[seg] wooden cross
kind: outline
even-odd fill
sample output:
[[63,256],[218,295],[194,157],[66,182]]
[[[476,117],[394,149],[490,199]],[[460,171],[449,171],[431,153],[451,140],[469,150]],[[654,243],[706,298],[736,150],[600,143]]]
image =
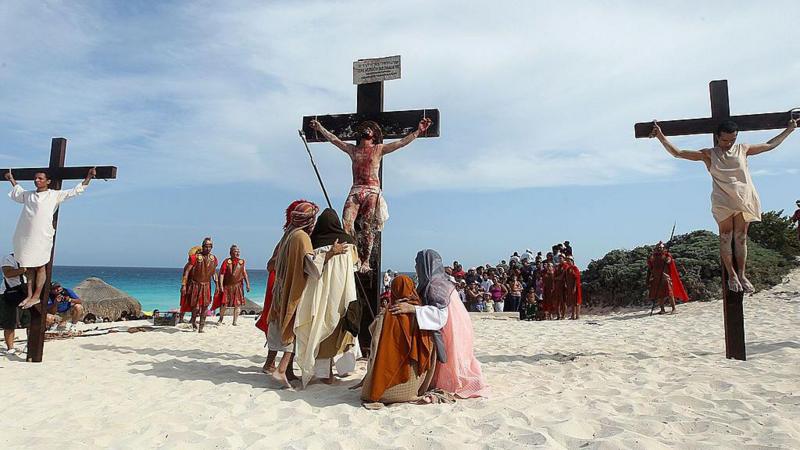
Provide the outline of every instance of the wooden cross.
[[[706,118],[663,121],[658,122],[665,136],[674,136],[704,134],[714,134],[719,124],[723,121],[729,119],[735,121],[740,131],[768,130],[786,128],[791,112],[782,112],[731,116],[730,111],[727,80],[716,80],[709,83],[711,108],[711,117]],[[743,292],[732,292],[727,288],[728,274],[722,263],[722,283],[726,357],[729,359],[746,360],[743,308]],[[653,121],[635,124],[635,138],[641,138],[649,137],[653,128]],[[737,266],[735,249],[732,248],[734,261],[732,265]],[[718,144],[714,136],[714,145]]]
[[[49,176],[51,181],[50,188],[54,190],[62,189],[62,180],[83,180],[92,166],[74,167],[65,167],[66,147],[67,140],[63,138],[53,138],[51,145],[50,162],[48,167],[13,169],[0,169],[4,175],[10,170],[17,181],[34,180],[35,173],[46,172]],[[31,308],[31,322],[28,332],[28,341],[27,362],[42,362],[43,350],[46,326],[47,306],[52,278],[52,269],[55,252],[55,235],[54,235],[50,261],[46,266],[46,278],[38,306]],[[103,179],[116,179],[117,168],[112,166],[97,166],[96,171],[96,178]],[[53,217],[53,227],[57,230],[58,214],[57,209]]]
[[[308,142],[326,142],[325,138],[309,125],[312,120],[317,120],[327,129],[344,141],[357,141],[356,131],[357,125],[366,120],[372,120],[380,125],[384,139],[399,139],[416,130],[420,121],[426,117],[432,119],[432,124],[420,137],[439,137],[440,123],[438,109],[405,110],[384,112],[384,92],[383,81],[357,85],[357,104],[356,113],[303,117],[302,128]],[[376,231],[373,248],[369,261],[372,272],[365,274],[357,274],[366,291],[367,299],[374,311],[378,311],[382,285],[381,260],[381,233]],[[359,339],[362,345],[368,348],[371,338],[368,333],[360,333]],[[362,320],[362,330],[366,330],[372,320],[364,314]],[[382,188],[382,174],[383,164],[382,161],[379,173]]]

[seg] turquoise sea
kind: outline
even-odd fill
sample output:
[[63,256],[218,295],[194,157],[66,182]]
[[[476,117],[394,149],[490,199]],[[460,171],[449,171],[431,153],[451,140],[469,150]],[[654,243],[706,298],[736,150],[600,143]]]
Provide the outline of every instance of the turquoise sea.
[[[178,307],[182,268],[157,268],[111,267],[67,266],[55,266],[53,272],[53,280],[60,282],[64,287],[72,288],[88,277],[97,277],[109,284],[129,294],[141,303],[143,310],[148,311],[155,309],[166,310]],[[263,304],[266,288],[267,272],[263,270],[254,270],[248,269],[251,285],[251,292],[245,294],[248,298],[259,304]]]

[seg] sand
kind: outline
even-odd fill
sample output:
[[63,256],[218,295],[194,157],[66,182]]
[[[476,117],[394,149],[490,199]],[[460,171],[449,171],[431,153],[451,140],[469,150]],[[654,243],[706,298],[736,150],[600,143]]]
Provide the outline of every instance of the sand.
[[240,326],[213,327],[201,336],[175,327],[137,334],[120,333],[48,342],[42,365],[0,357],[5,422],[0,435],[0,448],[327,448],[516,448],[523,446],[558,448],[800,448],[800,272],[794,272],[785,284],[745,299],[748,362],[728,360],[724,358],[721,301],[682,305],[675,316],[648,316],[648,310],[584,316],[580,321],[523,322],[475,315],[476,353],[493,392],[490,399],[463,400],[451,405],[398,405],[371,412],[360,406],[358,393],[349,389],[366,369],[360,362],[359,372],[333,386],[313,385],[304,391],[271,390],[260,370],[265,356],[263,335],[253,327],[253,319],[242,319]]

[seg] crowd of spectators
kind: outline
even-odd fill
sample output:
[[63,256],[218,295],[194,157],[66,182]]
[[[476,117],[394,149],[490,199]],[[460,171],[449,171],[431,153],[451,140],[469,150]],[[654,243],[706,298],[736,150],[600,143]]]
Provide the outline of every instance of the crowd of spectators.
[[[566,311],[546,297],[557,297],[552,294],[557,285],[562,264],[574,266],[573,251],[569,241],[554,245],[543,257],[542,251],[534,253],[528,248],[521,254],[514,252],[508,260],[502,260],[496,265],[487,264],[465,269],[457,260],[444,269],[454,283],[467,310],[471,312],[518,312],[521,320],[538,320],[566,318]],[[391,270],[384,275],[384,283],[388,285],[392,277]]]

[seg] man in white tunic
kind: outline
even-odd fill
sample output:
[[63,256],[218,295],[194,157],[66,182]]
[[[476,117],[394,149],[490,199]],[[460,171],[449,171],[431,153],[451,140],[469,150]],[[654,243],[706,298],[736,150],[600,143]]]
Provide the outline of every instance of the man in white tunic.
[[9,197],[23,206],[13,239],[14,254],[21,267],[25,268],[28,281],[28,296],[20,305],[21,308],[29,308],[38,303],[46,277],[45,266],[50,261],[55,231],[53,224],[53,217],[62,202],[81,194],[85,188],[96,175],[96,168],[90,169],[82,183],[70,190],[51,190],[49,186],[51,181],[47,173],[42,172],[36,173],[34,179],[35,191],[26,191],[16,182],[10,170],[4,177],[13,185]]
[[[773,149],[783,142],[794,130],[798,124],[798,119],[790,119],[786,129],[775,137],[762,144],[736,144],[738,127],[734,121],[726,120],[719,125],[716,132],[717,144],[714,148],[706,148],[698,151],[680,150],[666,138],[655,120],[651,136],[659,140],[668,152],[677,158],[704,162],[712,178],[712,214],[719,227],[721,259],[729,275],[728,289],[734,292],[744,291],[750,293],[755,290],[745,275],[745,267],[747,256],[747,234],[749,223],[761,221],[761,210],[760,201],[751,177],[746,157],[759,154]],[[734,242],[737,266],[733,267],[731,241]]]

